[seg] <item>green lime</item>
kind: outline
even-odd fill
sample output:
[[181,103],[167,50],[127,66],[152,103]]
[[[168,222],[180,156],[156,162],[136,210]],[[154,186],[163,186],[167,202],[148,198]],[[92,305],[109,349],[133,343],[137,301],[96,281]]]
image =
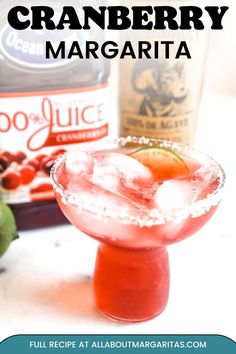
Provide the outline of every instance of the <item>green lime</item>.
[[185,176],[189,173],[189,169],[187,165],[183,159],[178,155],[174,152],[168,149],[160,147],[144,147],[134,152],[129,156],[131,156],[140,162],[151,170],[156,181],[160,182],[171,179],[180,178]]
[[0,200],[0,256],[1,256],[5,253],[9,246],[11,242],[11,241],[18,237],[17,234],[17,230],[14,216],[11,210],[4,202]]

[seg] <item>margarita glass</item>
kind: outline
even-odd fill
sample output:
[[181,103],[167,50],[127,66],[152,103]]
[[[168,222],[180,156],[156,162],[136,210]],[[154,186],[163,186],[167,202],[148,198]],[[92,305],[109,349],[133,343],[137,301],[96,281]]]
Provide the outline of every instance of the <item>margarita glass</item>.
[[90,144],[79,150],[71,151],[57,159],[51,173],[55,194],[60,207],[71,223],[84,233],[99,241],[98,249],[93,280],[96,305],[101,312],[113,319],[131,322],[136,322],[150,319],[161,313],[167,304],[169,292],[169,264],[167,246],[184,239],[198,231],[212,216],[220,201],[225,178],[222,168],[211,158],[191,148],[173,143],[154,139],[127,137],[101,143]]

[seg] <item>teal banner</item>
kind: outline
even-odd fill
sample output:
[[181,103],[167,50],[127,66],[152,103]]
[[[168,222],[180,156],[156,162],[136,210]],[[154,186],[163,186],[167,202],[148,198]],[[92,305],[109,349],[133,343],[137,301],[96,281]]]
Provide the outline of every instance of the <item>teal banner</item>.
[[94,354],[109,353],[120,354],[124,353],[135,354],[151,353],[162,354],[194,353],[199,354],[236,354],[236,343],[232,340],[224,336],[208,335],[21,335],[9,337],[0,343],[0,354],[55,354],[59,353],[64,354],[72,354],[79,353]]

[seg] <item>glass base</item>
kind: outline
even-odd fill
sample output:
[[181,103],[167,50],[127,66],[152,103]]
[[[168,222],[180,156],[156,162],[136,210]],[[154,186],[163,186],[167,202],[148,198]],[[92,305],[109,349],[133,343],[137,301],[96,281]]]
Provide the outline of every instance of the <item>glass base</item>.
[[147,250],[143,250],[127,249],[110,246],[100,243],[98,250],[94,275],[94,287],[95,301],[98,308],[102,313],[113,320],[131,322],[135,322],[146,321],[160,314],[165,308],[168,300],[169,290],[169,266],[168,253],[166,248],[162,248]]

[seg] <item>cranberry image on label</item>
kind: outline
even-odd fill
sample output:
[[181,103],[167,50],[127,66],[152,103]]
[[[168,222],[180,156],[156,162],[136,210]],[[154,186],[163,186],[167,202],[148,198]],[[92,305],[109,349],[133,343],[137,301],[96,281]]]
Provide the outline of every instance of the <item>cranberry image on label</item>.
[[18,172],[20,173],[21,177],[21,184],[25,185],[30,183],[31,182],[32,182],[36,175],[36,171],[35,170],[32,166],[22,165],[18,168]]
[[9,164],[9,160],[3,155],[1,156],[0,154],[0,173],[4,172],[7,168]]
[[23,161],[23,165],[30,166],[34,168],[36,172],[37,171],[40,169],[40,165],[39,161],[35,158],[33,159],[26,159]]
[[10,170],[6,171],[2,177],[2,186],[7,190],[13,190],[19,187],[21,183],[21,174],[18,172],[12,169],[8,169]]
[[16,151],[13,155],[13,161],[20,163],[27,158],[26,152],[25,154],[23,151]]

